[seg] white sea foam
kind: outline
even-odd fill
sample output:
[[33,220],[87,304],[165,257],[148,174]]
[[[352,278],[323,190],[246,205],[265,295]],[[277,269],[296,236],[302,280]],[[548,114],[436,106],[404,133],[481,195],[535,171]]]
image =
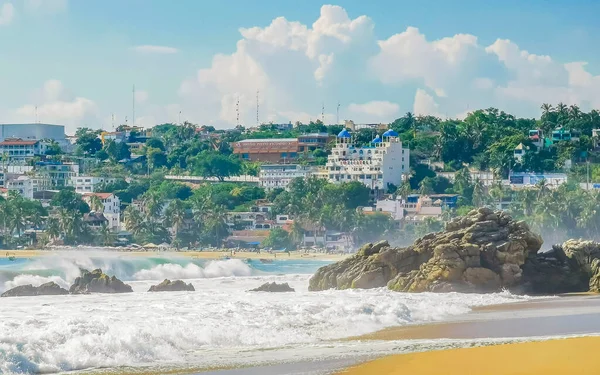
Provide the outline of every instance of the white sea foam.
[[206,264],[204,268],[192,263],[183,266],[179,264],[174,264],[170,263],[158,265],[150,269],[137,271],[132,277],[137,280],[153,280],[176,279],[192,279],[239,276],[250,276],[252,273],[252,269],[242,261],[238,259],[231,259],[220,261],[211,261]]
[[[309,275],[286,275],[282,276],[256,276],[231,278],[203,278],[192,280],[197,292],[142,293],[152,281],[133,281],[134,293],[118,295],[102,295],[5,298],[0,305],[0,373],[48,373],[97,367],[139,365],[216,364],[218,359],[230,358],[251,349],[258,353],[265,348],[317,348],[310,355],[319,357],[319,347],[327,346],[324,341],[372,332],[386,327],[441,319],[470,311],[471,307],[514,301],[523,298],[504,293],[482,295],[449,293],[445,294],[408,294],[392,292],[385,289],[307,292]],[[246,291],[268,281],[288,282],[296,289],[296,293],[255,293]]]

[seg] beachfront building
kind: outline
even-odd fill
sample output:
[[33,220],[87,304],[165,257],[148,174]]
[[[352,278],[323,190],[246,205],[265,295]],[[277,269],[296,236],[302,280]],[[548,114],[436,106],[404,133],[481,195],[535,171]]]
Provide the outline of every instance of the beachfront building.
[[444,203],[441,199],[430,196],[422,196],[418,194],[410,194],[402,203],[405,214],[405,222],[419,223],[425,221],[427,218],[440,219],[444,208]]
[[119,179],[115,178],[104,177],[90,176],[75,176],[70,178],[70,185],[74,187],[76,192],[82,194],[87,193],[91,193],[96,192],[98,187],[104,184],[114,183]]
[[367,146],[355,146],[350,132],[344,129],[338,135],[334,146],[326,164],[327,177],[330,182],[335,183],[358,181],[370,188],[374,196],[378,196],[386,192],[390,185],[399,186],[410,171],[409,166],[409,149],[403,147],[397,133],[393,130],[389,130],[378,136]]
[[306,166],[295,164],[264,164],[266,165],[261,165],[259,175],[259,185],[266,190],[271,190],[277,188],[287,189],[288,186],[291,181],[296,178],[307,178],[316,173],[317,169],[311,166]]
[[98,213],[102,213],[108,222],[109,227],[113,230],[120,230],[120,200],[115,194],[109,193],[84,193],[82,197],[85,202],[90,206],[92,202],[92,197],[95,196],[99,198],[103,205],[103,211]]

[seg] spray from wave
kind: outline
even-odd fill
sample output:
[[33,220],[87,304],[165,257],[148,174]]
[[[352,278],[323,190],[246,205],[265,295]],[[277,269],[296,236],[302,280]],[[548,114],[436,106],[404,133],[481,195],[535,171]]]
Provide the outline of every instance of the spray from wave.
[[192,263],[183,266],[179,264],[167,263],[169,264],[161,264],[147,270],[140,270],[133,275],[134,280],[152,280],[175,279],[193,279],[240,276],[252,276],[252,269],[242,261],[237,259],[231,259],[222,261],[211,261],[206,264],[204,268]]

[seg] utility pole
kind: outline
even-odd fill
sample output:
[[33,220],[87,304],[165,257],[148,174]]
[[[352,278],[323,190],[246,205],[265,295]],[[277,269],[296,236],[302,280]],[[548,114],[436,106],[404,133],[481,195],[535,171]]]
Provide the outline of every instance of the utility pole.
[[181,115],[182,111],[179,111],[178,118],[178,122],[181,126]]
[[324,101],[322,104],[322,107],[321,120],[324,125]]
[[37,108],[38,108],[36,104],[35,109],[35,123],[38,123],[38,115]]
[[239,124],[240,126],[239,111],[239,95],[238,95],[236,103],[236,128]]
[[586,163],[586,190],[590,191],[589,190],[590,177],[589,170],[589,158],[587,158]]
[[339,116],[340,103],[338,102],[336,110],[336,125],[339,125],[340,121]]

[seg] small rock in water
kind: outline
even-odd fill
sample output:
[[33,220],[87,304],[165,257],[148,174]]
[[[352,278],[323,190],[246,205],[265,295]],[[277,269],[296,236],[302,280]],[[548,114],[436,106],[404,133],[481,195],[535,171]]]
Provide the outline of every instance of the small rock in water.
[[1,297],[33,296],[48,295],[61,295],[70,294],[67,290],[62,288],[57,284],[53,282],[49,282],[36,287],[32,286],[31,284],[27,285],[18,286],[7,291],[2,294]]
[[151,286],[148,292],[152,292],[175,291],[195,291],[195,289],[191,283],[185,284],[182,280],[178,280],[172,281],[166,279],[158,285]]
[[76,278],[74,283],[70,288],[69,292],[73,294],[106,293],[124,293],[133,292],[131,286],[122,282],[114,276],[110,277],[103,273],[101,269],[97,269],[91,272],[83,269],[81,276]]
[[283,283],[279,284],[274,282],[270,283],[266,283],[256,288],[248,291],[255,292],[292,292],[296,291],[294,289],[290,287],[288,283]]

